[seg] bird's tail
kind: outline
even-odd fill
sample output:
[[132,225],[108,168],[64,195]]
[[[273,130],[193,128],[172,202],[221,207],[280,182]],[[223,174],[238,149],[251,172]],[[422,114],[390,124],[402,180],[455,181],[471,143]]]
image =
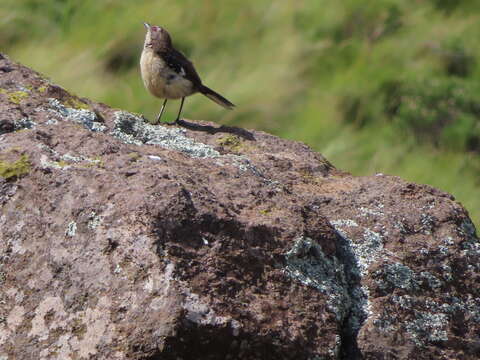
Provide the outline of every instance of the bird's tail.
[[213,101],[227,109],[232,109],[236,106],[235,105],[225,98],[211,89],[203,85],[201,85],[199,92],[206,96]]

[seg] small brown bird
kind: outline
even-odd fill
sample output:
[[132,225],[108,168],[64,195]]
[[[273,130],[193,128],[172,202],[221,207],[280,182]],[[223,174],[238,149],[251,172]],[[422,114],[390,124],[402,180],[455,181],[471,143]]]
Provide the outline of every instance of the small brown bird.
[[184,55],[173,47],[170,35],[166,30],[159,26],[154,26],[144,23],[147,30],[144,46],[141,56],[140,64],[141,70],[141,75],[145,86],[150,93],[156,97],[165,99],[155,122],[160,121],[168,99],[181,99],[180,108],[176,120],[168,124],[174,124],[179,121],[185,98],[198,92],[206,96],[218,104],[228,109],[233,109],[234,105],[229,101],[219,94],[202,84],[202,82],[193,65]]

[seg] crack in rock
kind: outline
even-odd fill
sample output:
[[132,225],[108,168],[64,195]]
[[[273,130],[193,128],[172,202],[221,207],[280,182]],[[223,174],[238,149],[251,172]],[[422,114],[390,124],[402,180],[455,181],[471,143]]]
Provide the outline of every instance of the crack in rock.
[[327,296],[327,305],[334,314],[342,329],[339,344],[336,349],[332,350],[335,355],[341,354],[345,358],[354,358],[358,355],[359,351],[356,345],[356,337],[361,325],[367,318],[367,311],[368,293],[366,288],[360,287],[357,275],[358,269],[354,271],[356,260],[352,256],[352,251],[341,251],[335,256],[327,257],[323,252],[319,244],[307,237],[301,237],[296,240],[292,248],[285,255],[286,265],[284,271],[287,276],[307,286],[313,287]]

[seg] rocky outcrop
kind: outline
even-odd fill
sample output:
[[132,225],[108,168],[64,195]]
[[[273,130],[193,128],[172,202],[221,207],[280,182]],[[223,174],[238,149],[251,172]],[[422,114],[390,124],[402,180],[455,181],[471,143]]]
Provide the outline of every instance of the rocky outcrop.
[[392,175],[355,177],[334,168],[327,160],[304,145],[260,132],[185,120],[182,127],[152,126],[139,116],[72,95],[36,73],[1,56],[0,63],[0,359],[431,359],[477,359],[480,355],[480,244],[466,210],[449,195],[429,186],[410,183]]

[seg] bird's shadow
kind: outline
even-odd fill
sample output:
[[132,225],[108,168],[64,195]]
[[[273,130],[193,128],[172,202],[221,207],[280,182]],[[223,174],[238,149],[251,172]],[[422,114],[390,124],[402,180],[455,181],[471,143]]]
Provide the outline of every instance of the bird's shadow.
[[222,125],[217,127],[209,125],[203,125],[196,123],[187,121],[184,119],[178,119],[177,124],[183,127],[193,131],[202,131],[210,134],[223,133],[227,133],[236,135],[243,138],[247,140],[255,141],[255,137],[250,131],[240,128]]

